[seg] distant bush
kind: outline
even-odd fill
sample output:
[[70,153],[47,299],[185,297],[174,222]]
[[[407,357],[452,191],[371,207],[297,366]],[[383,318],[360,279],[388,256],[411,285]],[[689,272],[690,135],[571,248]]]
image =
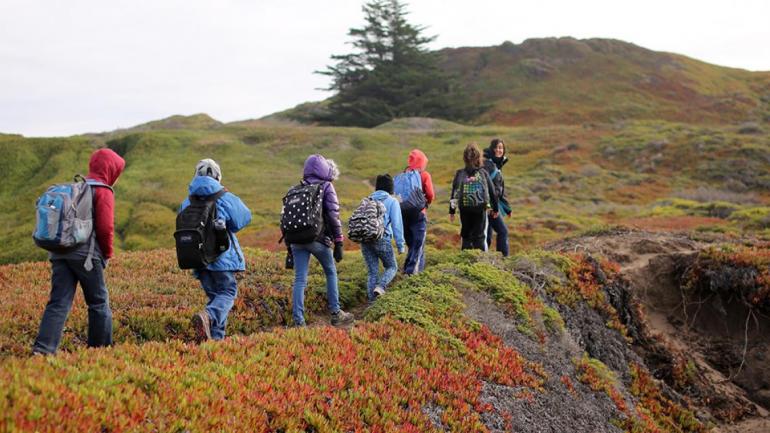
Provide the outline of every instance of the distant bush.
[[756,194],[752,193],[742,193],[719,189],[706,186],[699,186],[698,188],[680,191],[674,194],[675,197],[698,202],[725,202],[739,204],[753,204],[758,202]]

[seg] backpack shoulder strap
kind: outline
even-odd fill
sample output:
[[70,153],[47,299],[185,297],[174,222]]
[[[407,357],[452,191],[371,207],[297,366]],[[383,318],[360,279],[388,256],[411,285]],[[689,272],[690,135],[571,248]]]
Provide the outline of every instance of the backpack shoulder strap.
[[97,181],[88,179],[87,178],[86,183],[92,187],[101,187],[106,188],[113,192],[115,192],[114,191],[113,187],[104,183]]

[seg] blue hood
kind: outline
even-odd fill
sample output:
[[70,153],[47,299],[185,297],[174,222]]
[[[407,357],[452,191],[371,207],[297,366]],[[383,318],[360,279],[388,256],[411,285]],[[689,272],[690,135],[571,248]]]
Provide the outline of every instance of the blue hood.
[[195,176],[192,180],[189,186],[189,194],[191,195],[206,196],[214,194],[225,188],[215,179],[208,176]]
[[380,201],[383,201],[391,195],[387,192],[382,190],[377,190],[370,195],[370,198]]

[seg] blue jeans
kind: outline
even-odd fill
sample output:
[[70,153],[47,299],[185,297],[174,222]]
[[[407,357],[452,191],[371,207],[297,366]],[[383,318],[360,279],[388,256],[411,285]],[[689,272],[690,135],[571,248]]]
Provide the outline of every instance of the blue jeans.
[[86,271],[84,267],[84,259],[51,259],[52,270],[51,280],[52,284],[50,299],[45,309],[41,322],[38,335],[33,345],[33,351],[49,354],[55,353],[59,346],[64,325],[71,308],[75,293],[77,284],[80,283],[88,309],[88,334],[87,343],[89,347],[99,347],[112,345],[112,314],[109,304],[109,298],[104,279],[104,268],[101,259],[93,259],[94,268],[90,271]]
[[504,220],[504,214],[500,213],[498,217],[493,219],[490,218],[487,230],[487,237],[486,241],[488,246],[491,248],[493,231],[497,233],[496,246],[496,251],[501,252],[504,257],[509,256],[508,234],[508,230]]
[[[385,289],[395,276],[397,272],[398,268],[390,238],[384,238],[373,243],[361,243],[361,250],[368,271],[367,294],[370,301],[374,301],[374,294],[373,290],[376,286]],[[381,259],[384,269],[382,274],[379,273],[379,262]]]
[[427,223],[425,213],[420,213],[417,218],[406,218],[403,220],[404,228],[404,235],[408,250],[404,265],[404,274],[415,274],[424,270],[425,262],[425,254],[424,250],[426,235],[426,227]]
[[305,295],[304,291],[307,285],[307,279],[311,254],[319,261],[323,269],[326,279],[327,298],[329,311],[333,314],[340,310],[339,301],[338,283],[336,267],[331,248],[324,244],[318,241],[307,244],[290,244],[294,259],[295,278],[293,286],[293,300],[292,313],[294,324],[300,326],[305,325],[304,312],[304,301]]
[[232,308],[237,294],[237,284],[234,272],[228,271],[218,271],[201,270],[196,273],[205,292],[209,299],[209,301],[205,309],[210,319],[210,325],[211,335],[214,340],[220,340],[224,338],[228,314]]

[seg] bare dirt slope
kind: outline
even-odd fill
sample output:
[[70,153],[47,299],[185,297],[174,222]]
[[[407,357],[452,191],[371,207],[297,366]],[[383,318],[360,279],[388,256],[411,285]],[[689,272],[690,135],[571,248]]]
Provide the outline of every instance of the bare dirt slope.
[[705,297],[683,290],[683,278],[699,252],[714,245],[713,239],[694,239],[684,234],[656,233],[623,230],[598,235],[575,238],[553,244],[548,247],[558,251],[582,251],[604,256],[618,263],[633,295],[641,304],[643,325],[647,333],[636,342],[636,349],[656,376],[671,386],[677,393],[701,409],[701,414],[715,422],[714,432],[770,432],[770,419],[768,415],[768,346],[768,317],[755,317],[734,299],[723,299],[716,296]]

